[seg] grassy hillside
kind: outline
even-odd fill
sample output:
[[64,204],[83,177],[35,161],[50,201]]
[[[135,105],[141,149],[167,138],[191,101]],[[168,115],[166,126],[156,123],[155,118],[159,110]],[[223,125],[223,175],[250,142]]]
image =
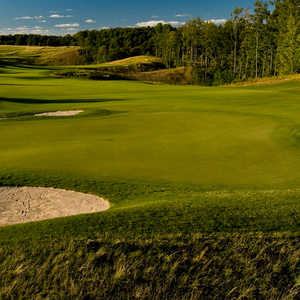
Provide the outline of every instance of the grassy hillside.
[[[54,73],[55,75],[60,77],[79,78],[86,78],[100,80],[133,80],[145,80],[144,75],[158,70],[164,70],[165,66],[160,58],[149,56],[138,56],[124,59],[101,64],[89,65],[69,66],[59,70]],[[157,81],[153,76],[152,81]],[[167,75],[162,77],[167,78]],[[170,81],[170,77],[168,80]]]
[[[134,81],[94,81],[53,77],[52,73],[60,67],[15,66],[6,64],[0,68],[0,185],[52,186],[92,193],[103,196],[111,202],[112,208],[104,213],[77,216],[21,225],[0,228],[0,299],[12,299],[35,295],[37,299],[70,299],[75,298],[104,299],[189,299],[298,299],[300,268],[299,260],[300,204],[299,105],[300,85],[299,80],[287,80],[256,86],[207,88],[192,86],[153,85]],[[35,118],[33,113],[77,109],[85,112],[75,117]]]
[[[162,65],[162,59],[156,57],[150,56],[134,56],[136,57],[125,58],[127,59],[116,60],[114,61],[101,64],[93,65],[89,65],[88,67],[92,68],[111,67],[118,67],[122,66],[126,67],[134,65],[153,65],[158,64]],[[86,68],[86,66],[81,66],[82,68]]]
[[185,85],[192,84],[193,82],[191,71],[191,67],[177,67],[179,68],[165,69],[157,70],[145,72],[140,72],[132,75],[131,78],[137,80],[148,82],[164,83],[169,84],[178,84]]
[[0,57],[2,62],[12,63],[16,63],[44,65],[56,66],[57,65],[77,65],[84,64],[85,60],[83,56],[80,56],[79,47],[49,47],[27,46],[6,46],[0,45]]

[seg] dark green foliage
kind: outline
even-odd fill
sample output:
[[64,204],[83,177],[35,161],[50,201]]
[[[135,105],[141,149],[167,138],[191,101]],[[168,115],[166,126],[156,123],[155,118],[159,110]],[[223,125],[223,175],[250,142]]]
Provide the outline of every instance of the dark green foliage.
[[0,36],[0,44],[4,45],[37,46],[72,46],[76,45],[76,41],[71,35],[61,36],[47,36],[32,34],[15,34],[17,35]]
[[194,84],[215,85],[261,77],[295,73],[299,72],[300,64],[300,9],[298,0],[276,0],[273,7],[269,2],[257,0],[254,5],[254,10],[251,15],[248,9],[236,8],[232,14],[232,18],[220,26],[197,18],[189,21],[184,26],[177,28],[167,25],[159,24],[155,27],[135,28],[118,28],[77,32],[74,36],[57,37],[30,35],[0,36],[0,44],[19,45],[44,45],[48,46],[81,45],[81,54],[88,63],[99,63],[141,55],[150,55],[161,57],[165,66],[169,68],[181,66],[193,66],[193,80]]

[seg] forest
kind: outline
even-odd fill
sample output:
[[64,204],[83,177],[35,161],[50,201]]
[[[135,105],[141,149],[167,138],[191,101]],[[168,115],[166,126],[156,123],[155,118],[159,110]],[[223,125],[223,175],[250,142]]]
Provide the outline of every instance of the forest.
[[168,68],[173,68],[181,66],[191,66],[194,82],[199,84],[214,85],[262,77],[299,73],[300,69],[300,0],[286,0],[264,1],[256,0],[253,9],[237,7],[231,14],[231,18],[223,24],[219,25],[198,18],[189,20],[185,25],[176,28],[165,24],[159,24],[155,27],[131,28],[116,28],[97,30],[81,31],[73,35],[59,36],[19,35],[0,36],[0,44],[13,45],[68,46],[81,46],[81,53],[89,63],[100,63],[140,55],[150,55],[161,57]]

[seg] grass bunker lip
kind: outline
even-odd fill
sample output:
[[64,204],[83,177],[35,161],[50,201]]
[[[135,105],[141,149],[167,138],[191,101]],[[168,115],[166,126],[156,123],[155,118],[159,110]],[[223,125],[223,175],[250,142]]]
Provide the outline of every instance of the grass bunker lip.
[[104,211],[110,208],[109,202],[98,196],[60,189],[37,187],[0,187],[0,226],[10,225],[30,222],[39,221],[61,217],[74,216],[74,215],[94,213]]

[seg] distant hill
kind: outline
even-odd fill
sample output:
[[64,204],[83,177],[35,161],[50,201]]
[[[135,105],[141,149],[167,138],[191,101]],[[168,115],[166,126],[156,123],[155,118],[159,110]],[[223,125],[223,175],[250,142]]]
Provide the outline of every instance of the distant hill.
[[166,68],[165,64],[164,64],[162,59],[157,57],[151,56],[134,56],[132,57],[131,57],[119,60],[116,60],[109,62],[98,64],[76,66],[76,68],[89,69],[114,70],[118,70],[125,71],[123,70],[132,71],[152,71]]
[[47,65],[51,66],[72,65],[80,65],[86,63],[86,61],[84,57],[80,55],[80,47],[71,46],[69,47],[50,47],[28,46],[6,46],[0,45],[0,56],[2,63],[19,63],[28,64]]

